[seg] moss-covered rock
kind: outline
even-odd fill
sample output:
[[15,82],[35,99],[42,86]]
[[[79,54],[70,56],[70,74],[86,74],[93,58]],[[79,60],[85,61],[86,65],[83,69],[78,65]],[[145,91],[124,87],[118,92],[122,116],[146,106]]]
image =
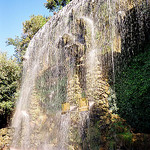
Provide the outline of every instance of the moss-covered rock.
[[113,150],[116,149],[121,149],[130,150],[130,149],[134,150],[149,149],[150,147],[149,140],[150,142],[150,136],[149,134],[137,133],[133,133],[131,126],[129,126],[127,122],[123,119],[117,115],[112,115],[112,122],[110,127],[110,131],[109,129],[107,139],[109,142],[109,149]]

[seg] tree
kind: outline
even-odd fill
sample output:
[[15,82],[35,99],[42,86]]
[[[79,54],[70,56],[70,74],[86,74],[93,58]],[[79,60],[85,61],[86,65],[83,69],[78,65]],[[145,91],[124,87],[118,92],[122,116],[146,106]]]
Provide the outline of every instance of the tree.
[[73,0],[47,0],[47,3],[44,4],[46,8],[50,10],[51,11],[55,11],[56,9],[56,11],[60,9],[66,5],[71,1]]
[[24,22],[23,23],[23,33],[30,39],[32,39],[35,34],[37,33],[40,28],[42,28],[42,26],[50,19],[45,17],[44,17],[40,15],[36,16],[33,15],[29,18],[31,19]]
[[15,39],[11,38],[8,38],[7,42],[6,40],[7,45],[13,45],[15,48],[15,57],[16,57],[18,62],[21,63],[22,63],[22,58],[25,53],[26,50],[29,44],[29,43],[33,37],[44,24],[48,21],[50,17],[47,18],[40,15],[36,16],[33,15],[29,18],[31,19],[24,22],[23,23],[23,32],[21,36],[21,37],[16,36],[16,38]]
[[14,107],[15,101],[15,97],[18,86],[18,81],[20,78],[20,68],[18,64],[17,64],[15,59],[10,58],[10,59],[7,58],[7,54],[5,53],[0,53],[0,128],[5,126],[6,125],[8,121],[12,111]]

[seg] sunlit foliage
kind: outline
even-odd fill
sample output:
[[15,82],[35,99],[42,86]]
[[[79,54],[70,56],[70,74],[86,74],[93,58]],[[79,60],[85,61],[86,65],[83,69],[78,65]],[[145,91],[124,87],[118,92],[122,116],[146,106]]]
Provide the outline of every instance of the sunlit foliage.
[[14,106],[15,102],[16,93],[18,86],[18,81],[20,77],[20,68],[18,64],[17,64],[15,59],[8,59],[6,53],[0,53],[0,127],[5,126],[3,125],[7,124],[8,119],[10,116]]
[[149,129],[150,123],[150,95],[150,58],[150,46],[146,48],[147,52],[142,53],[135,57],[131,59],[127,65],[121,69],[121,70],[116,76],[116,84],[117,104],[119,109],[118,112],[121,116],[121,117],[125,118],[130,125],[137,131],[135,132],[143,132],[150,133],[150,127]]
[[33,37],[38,31],[49,19],[49,18],[44,17],[40,15],[36,16],[32,15],[30,18],[30,20],[25,20],[27,21],[23,22],[23,32],[21,36],[22,37],[17,36],[13,39],[14,38],[8,38],[7,43],[6,41],[7,45],[13,45],[15,48],[15,57],[16,57],[18,62],[21,63],[22,61],[22,56],[24,55],[30,41]]
[[47,0],[47,3],[45,3],[45,7],[51,11],[55,11],[56,9],[56,11],[60,9],[66,5],[71,1],[73,0]]

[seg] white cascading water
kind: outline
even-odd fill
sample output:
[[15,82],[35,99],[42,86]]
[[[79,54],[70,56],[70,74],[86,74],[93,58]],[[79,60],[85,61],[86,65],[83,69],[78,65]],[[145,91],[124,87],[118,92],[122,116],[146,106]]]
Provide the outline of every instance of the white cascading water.
[[[106,81],[104,80],[108,75],[103,73],[108,71],[109,69],[112,70],[112,77],[115,83],[114,66],[114,59],[115,45],[114,40],[116,33],[116,20],[119,18],[115,8],[117,0],[110,1],[98,0],[74,0],[65,7],[50,19],[38,32],[31,41],[24,57],[26,58],[23,63],[23,74],[22,85],[18,102],[17,101],[16,111],[13,118],[12,126],[15,130],[11,148],[11,150],[61,150],[86,149],[81,146],[86,137],[85,129],[87,130],[90,124],[90,112],[100,96],[100,91],[105,96],[103,87],[107,85]],[[88,101],[88,109],[82,112],[83,103],[79,104],[83,99]],[[111,50],[111,64],[107,61],[103,61],[105,57]],[[75,75],[76,82],[72,82]],[[64,110],[62,110],[62,103],[64,106]],[[122,11],[119,3],[120,12]],[[97,80],[103,80],[100,82]],[[128,0],[123,1],[127,2]]]

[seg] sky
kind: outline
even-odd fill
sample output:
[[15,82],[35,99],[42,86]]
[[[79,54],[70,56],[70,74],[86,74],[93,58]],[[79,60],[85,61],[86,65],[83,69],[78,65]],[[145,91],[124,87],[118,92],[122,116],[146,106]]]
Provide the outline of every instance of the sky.
[[14,52],[14,47],[12,46],[7,46],[6,43],[7,39],[10,38],[15,38],[15,36],[21,36],[23,26],[22,24],[25,20],[29,20],[31,15],[39,15],[48,16],[53,15],[44,7],[44,3],[46,3],[46,0],[0,0],[0,52],[7,52],[8,56],[13,56]]

